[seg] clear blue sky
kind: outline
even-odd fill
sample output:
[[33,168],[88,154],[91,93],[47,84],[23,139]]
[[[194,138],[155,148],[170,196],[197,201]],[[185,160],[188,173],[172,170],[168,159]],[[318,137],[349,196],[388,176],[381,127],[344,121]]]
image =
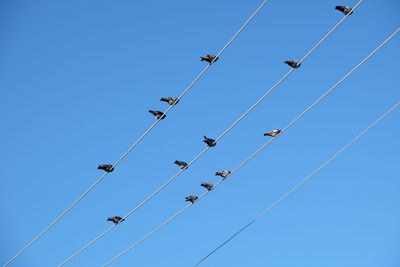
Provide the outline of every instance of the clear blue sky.
[[[199,56],[217,52],[262,1],[48,1],[5,1],[0,2],[0,114],[2,129],[0,136],[2,170],[0,184],[1,221],[0,258],[2,263],[9,259],[46,226],[99,177],[98,164],[114,162],[154,121],[148,109],[164,110],[168,105],[158,100],[164,96],[177,96],[205,66]],[[344,16],[333,8],[338,4],[354,6],[357,1],[307,0],[272,0],[201,80],[135,150],[85,199],[52,230],[11,265],[25,267],[54,266],[110,226],[107,217],[126,213],[178,171],[175,159],[189,161],[203,149],[202,136],[216,137],[251,105],[289,69],[282,61],[300,58]],[[345,267],[400,266],[400,193],[400,142],[400,113],[398,109],[320,173],[314,179],[206,262],[203,266]],[[118,261],[114,266],[190,266],[324,161],[339,148],[400,99],[399,83],[400,36],[397,36],[332,94],[261,154],[200,202]],[[400,25],[399,4],[396,0],[378,1],[366,0],[350,18],[269,97],[201,159],[150,202],[113,231],[69,264],[73,266],[99,266],[124,249],[183,207],[185,195],[202,193],[201,182],[217,183],[214,171],[233,168],[268,140],[262,134],[271,129],[283,127],[360,61]]]

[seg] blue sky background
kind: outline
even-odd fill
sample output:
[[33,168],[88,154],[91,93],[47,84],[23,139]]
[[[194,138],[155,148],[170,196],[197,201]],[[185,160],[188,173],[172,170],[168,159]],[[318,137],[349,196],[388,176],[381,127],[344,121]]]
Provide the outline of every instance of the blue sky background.
[[[154,121],[148,109],[166,110],[168,104],[158,101],[162,96],[177,96],[205,66],[198,58],[208,53],[217,53],[262,1],[38,1],[0,1],[0,116],[2,127],[0,134],[2,172],[0,182],[1,214],[0,260],[3,264],[40,232],[100,176],[97,164],[114,162]],[[32,267],[54,266],[109,227],[106,217],[125,214],[179,170],[172,162],[177,159],[189,161],[203,149],[202,136],[217,137],[289,69],[282,61],[302,58],[343,16],[333,8],[338,4],[354,6],[357,1],[340,2],[328,0],[281,1],[271,0],[263,10],[203,78],[123,162],[63,220],[29,250],[17,259],[11,266]],[[202,266],[270,266],[345,267],[400,266],[399,157],[400,114],[397,110],[317,175],[314,179],[206,262]],[[184,214],[116,262],[114,266],[191,266],[320,164],[400,99],[399,84],[400,40],[398,35],[326,99],[262,153]],[[262,135],[265,131],[283,127],[359,62],[400,25],[399,4],[396,0],[378,1],[366,0],[351,17],[274,92],[210,151],[155,198],[113,231],[71,262],[70,266],[100,266],[183,207],[185,195],[202,193],[201,182],[217,183],[214,171],[233,168],[268,140]]]

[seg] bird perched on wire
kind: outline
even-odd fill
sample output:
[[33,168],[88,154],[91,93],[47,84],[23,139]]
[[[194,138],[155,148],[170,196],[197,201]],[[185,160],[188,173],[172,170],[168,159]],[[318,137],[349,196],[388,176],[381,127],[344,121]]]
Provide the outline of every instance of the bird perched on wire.
[[187,169],[188,163],[182,161],[176,160],[174,163],[178,165],[181,169]]
[[217,172],[216,171],[215,176],[220,176],[224,179],[231,174],[231,171],[227,170],[222,170],[224,171]]
[[213,185],[208,183],[201,183],[201,186],[205,188],[209,191],[213,189]]
[[177,97],[164,97],[159,100],[162,101],[169,103],[167,104],[173,105],[177,104],[179,101]]
[[215,140],[207,137],[205,135],[204,138],[203,142],[207,144],[208,147],[214,147],[216,144]]
[[206,61],[210,63],[210,64],[217,61],[219,58],[214,55],[208,54],[207,55],[203,57],[199,57],[201,58],[201,61]]
[[284,63],[289,65],[290,67],[295,68],[299,68],[301,65],[300,61],[294,60],[287,60],[289,61],[285,61]]
[[149,112],[153,115],[154,115],[157,120],[160,119],[161,119],[161,120],[165,118],[166,116],[163,112],[154,110],[149,110]]
[[346,15],[350,14],[349,15],[353,14],[352,8],[347,6],[336,6],[335,9],[340,11]]
[[107,172],[112,172],[114,169],[113,165],[107,164],[101,164],[103,165],[98,165],[97,169],[103,170]]
[[111,221],[115,224],[117,224],[124,221],[124,219],[122,217],[118,216],[113,216],[115,217],[111,217],[107,219],[107,221]]
[[282,132],[281,131],[280,129],[277,129],[264,133],[264,137],[265,136],[275,137]]
[[199,198],[196,196],[191,195],[184,198],[187,199],[184,201],[191,201],[189,202],[193,203]]

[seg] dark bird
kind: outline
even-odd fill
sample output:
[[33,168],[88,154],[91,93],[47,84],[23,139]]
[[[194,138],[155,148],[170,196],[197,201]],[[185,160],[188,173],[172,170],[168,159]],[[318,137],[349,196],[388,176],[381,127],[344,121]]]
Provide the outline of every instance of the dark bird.
[[290,67],[294,68],[298,68],[302,65],[301,64],[299,61],[295,60],[287,60],[289,61],[285,61],[284,63],[289,65]]
[[193,203],[199,198],[196,196],[191,195],[184,198],[187,199],[184,201],[191,201],[189,202]]
[[112,172],[114,169],[113,165],[107,164],[101,164],[103,165],[98,165],[97,169],[103,170],[107,172]]
[[170,105],[174,105],[178,103],[179,101],[177,97],[164,97],[159,100],[162,101],[169,103]]
[[351,7],[345,6],[336,6],[335,9],[340,11],[346,15],[350,14],[349,15],[353,14],[352,9]]
[[182,161],[176,160],[174,163],[178,165],[181,169],[187,169],[188,163]]
[[117,224],[124,221],[124,220],[123,218],[118,216],[113,216],[115,217],[111,217],[107,219],[107,221],[111,221],[115,224]]
[[150,113],[154,115],[156,119],[161,119],[161,120],[165,118],[166,116],[163,112],[159,111],[151,110],[149,110]]
[[213,185],[208,183],[201,183],[201,186],[205,188],[209,191],[213,189]]
[[224,179],[231,174],[231,171],[227,170],[223,170],[225,171],[216,172],[215,175],[216,176],[220,176]]
[[215,140],[210,138],[207,138],[205,135],[204,138],[203,142],[207,144],[208,147],[214,147],[216,144]]
[[282,132],[281,131],[280,129],[277,129],[264,133],[264,137],[265,136],[275,137]]
[[201,61],[206,61],[210,63],[210,64],[213,63],[213,59],[215,63],[219,58],[214,55],[209,54],[205,55],[207,56],[201,57]]

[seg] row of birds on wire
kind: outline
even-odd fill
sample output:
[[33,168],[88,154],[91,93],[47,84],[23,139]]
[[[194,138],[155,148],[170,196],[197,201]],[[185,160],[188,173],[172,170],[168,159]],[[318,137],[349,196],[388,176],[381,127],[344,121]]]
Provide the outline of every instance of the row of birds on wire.
[[[26,246],[5,265],[6,266],[27,249],[43,235],[68,212],[100,181],[104,178],[104,174],[96,183],[68,208],[41,233]],[[166,114],[172,106],[178,104],[180,99],[191,87],[194,83],[201,75],[184,91],[180,97],[164,97],[159,100],[169,104],[171,107],[164,112],[157,110],[148,110],[157,120],[157,123],[166,118]],[[210,54],[200,57],[201,61],[209,62],[209,66],[219,60],[218,56],[219,56],[241,31],[247,24],[258,12],[266,2],[266,0],[255,13],[250,18],[238,32],[221,51],[217,56]],[[108,164],[102,164],[98,166],[98,169],[105,171],[107,173],[113,172],[116,166],[140,141],[152,128],[152,126],[114,165]],[[335,8],[340,11],[345,15],[351,15],[353,12],[353,8],[346,6],[336,6]],[[300,68],[302,59],[301,61],[295,60],[288,60],[283,62],[294,69]],[[214,139],[204,136],[203,142],[210,148],[216,146],[216,142]],[[226,179],[232,172],[228,170],[223,170],[215,173],[216,176],[222,177],[222,180]],[[108,217],[107,221],[113,222],[114,224],[118,224],[124,221],[125,219],[119,216]],[[275,137],[279,135],[281,131],[280,129],[275,129],[265,133],[265,136]],[[189,164],[183,161],[177,160],[174,163],[179,166],[181,170],[186,170]],[[198,197],[194,195],[185,196],[185,201],[193,203],[197,201]],[[205,182],[200,185],[210,192],[214,187],[212,184]]]
[[[219,60],[219,57],[212,54],[208,54],[205,56],[201,56],[199,61],[205,61],[212,64]],[[172,106],[173,106],[179,103],[179,99],[176,97],[163,97],[159,100],[167,103]],[[166,118],[166,115],[162,111],[156,110],[148,110],[157,120],[162,120]],[[350,15],[353,13],[351,7],[347,6],[336,6],[335,9],[341,11],[345,15]],[[299,68],[301,66],[301,62],[297,60],[290,60],[284,61],[284,63],[291,67],[295,69]],[[111,172],[115,170],[112,164],[100,164],[97,169],[102,170],[106,172]],[[215,147],[216,143],[214,139],[204,136],[203,142],[209,147]],[[215,176],[221,176],[223,180],[227,178],[232,171],[226,170],[215,172]],[[110,221],[116,224],[123,222],[125,219],[119,216],[108,217],[106,221]],[[180,169],[185,170],[188,168],[188,162],[177,160],[173,163],[180,167]],[[274,130],[264,133],[264,136],[276,137],[281,131],[281,129],[274,129]],[[185,196],[185,201],[193,203],[198,199],[198,196],[193,195]],[[210,191],[213,189],[213,185],[209,183],[204,182],[199,185]]]

